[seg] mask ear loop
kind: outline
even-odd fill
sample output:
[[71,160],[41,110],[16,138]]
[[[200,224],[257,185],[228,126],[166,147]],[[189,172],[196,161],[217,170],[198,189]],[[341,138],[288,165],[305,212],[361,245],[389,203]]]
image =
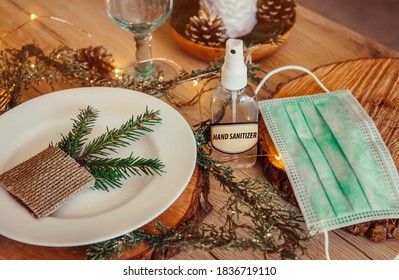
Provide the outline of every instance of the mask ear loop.
[[325,252],[326,260],[331,260],[329,252],[329,240],[328,231],[326,230],[323,231],[324,235],[325,247]]
[[271,71],[264,77],[255,90],[255,96],[257,95],[259,91],[262,87],[265,82],[273,75],[286,70],[297,70],[302,71],[310,75],[319,85],[325,92],[330,92],[321,81],[317,78],[315,74],[306,68],[305,68],[301,66],[292,65],[288,65],[273,70]]

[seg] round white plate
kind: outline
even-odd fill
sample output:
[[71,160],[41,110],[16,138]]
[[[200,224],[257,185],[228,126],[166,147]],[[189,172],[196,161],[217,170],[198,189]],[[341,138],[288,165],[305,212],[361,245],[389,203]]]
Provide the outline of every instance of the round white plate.
[[14,200],[4,188],[0,187],[0,234],[15,240],[36,245],[55,246],[75,246],[98,242],[118,236],[140,227],[155,218],[169,207],[179,196],[187,185],[194,171],[196,160],[196,148],[195,141],[191,128],[182,116],[174,109],[163,101],[145,94],[129,90],[113,88],[79,88],[56,92],[39,97],[22,104],[0,116],[0,174],[8,170],[46,148],[50,142],[57,143],[61,138],[61,133],[66,134],[72,127],[71,119],[76,117],[80,109],[85,109],[88,105],[100,111],[100,115],[95,125],[91,138],[104,133],[107,127],[111,129],[125,123],[132,115],[137,116],[147,109],[159,110],[163,122],[153,127],[154,132],[146,134],[127,148],[120,148],[116,156],[123,157],[132,154],[146,158],[159,158],[165,165],[165,173],[160,176],[133,176],[123,182],[123,188],[106,191],[89,189],[79,194],[48,217],[38,220],[34,218],[19,204]]

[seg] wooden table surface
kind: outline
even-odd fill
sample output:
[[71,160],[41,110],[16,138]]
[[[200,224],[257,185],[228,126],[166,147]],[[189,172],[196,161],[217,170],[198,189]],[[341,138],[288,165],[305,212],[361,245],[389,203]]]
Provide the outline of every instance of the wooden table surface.
[[[32,13],[42,16],[53,16],[69,21],[92,35],[92,39],[74,27],[44,19],[38,24],[28,27],[28,34],[22,30],[11,35],[4,40],[0,48],[9,47],[20,47],[23,42],[27,43],[34,42],[47,51],[51,50],[61,44],[66,44],[74,48],[80,48],[92,44],[105,46],[115,59],[115,65],[119,67],[134,59],[134,47],[132,37],[128,32],[122,30],[107,18],[102,0],[71,0],[65,1],[35,0],[1,0],[0,5],[0,34],[10,30],[27,20]],[[284,65],[293,64],[304,66],[311,69],[329,63],[367,57],[399,57],[398,53],[374,42],[303,7],[297,7],[298,16],[294,31],[286,44],[271,56],[258,61],[262,69],[268,71]],[[330,233],[330,254],[333,259],[390,259],[395,256],[399,248],[397,241],[390,240],[382,244],[373,243],[361,237],[353,236],[341,230]],[[164,25],[154,32],[152,44],[154,57],[164,57],[175,61],[187,70],[206,67],[207,63],[195,58],[184,51],[173,39],[168,24]],[[250,251],[242,252],[231,252],[219,251],[207,252],[199,251],[183,252],[176,255],[173,259],[264,259],[263,253]],[[209,96],[205,96],[199,105],[187,108],[179,109],[182,114],[191,125],[195,124],[209,117]],[[323,236],[312,238],[306,245],[308,249],[302,259],[324,259],[324,245]],[[260,99],[266,98],[274,89],[276,85],[300,74],[294,71],[290,71],[274,76],[270,82],[270,91],[260,93]],[[210,200],[216,210],[224,204],[224,196],[217,182],[211,180]],[[260,165],[236,172],[238,178],[262,176]],[[206,218],[206,222],[219,223],[219,214],[215,211]],[[32,98],[38,95],[44,89],[34,88],[27,93],[25,99]],[[11,254],[0,254],[0,258],[9,259],[16,258]],[[5,237],[0,236],[0,253],[5,242]],[[195,94],[182,86],[179,91],[186,91],[186,95]],[[275,255],[268,255],[267,259],[280,259]],[[19,249],[23,249],[22,243]]]

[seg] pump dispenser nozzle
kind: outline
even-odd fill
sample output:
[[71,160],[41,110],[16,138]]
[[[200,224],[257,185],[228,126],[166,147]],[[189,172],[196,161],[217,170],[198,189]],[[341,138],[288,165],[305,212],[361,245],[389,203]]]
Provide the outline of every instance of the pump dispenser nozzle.
[[221,70],[221,83],[223,87],[229,90],[236,90],[243,89],[247,84],[247,68],[244,61],[243,48],[243,41],[238,39],[229,39],[226,43],[226,51],[225,60]]

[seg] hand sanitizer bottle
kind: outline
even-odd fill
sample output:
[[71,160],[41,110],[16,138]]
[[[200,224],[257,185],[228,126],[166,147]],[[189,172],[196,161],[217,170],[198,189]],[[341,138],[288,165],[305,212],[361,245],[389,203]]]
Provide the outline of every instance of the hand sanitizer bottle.
[[247,68],[244,61],[243,48],[243,44],[242,40],[234,39],[229,39],[226,43],[226,51],[225,60],[221,72],[221,86],[217,87],[211,98],[211,104],[210,108],[211,116],[211,132],[212,156],[216,159],[231,166],[233,168],[244,168],[253,166],[256,163],[258,131],[258,105],[253,90],[247,83]]

